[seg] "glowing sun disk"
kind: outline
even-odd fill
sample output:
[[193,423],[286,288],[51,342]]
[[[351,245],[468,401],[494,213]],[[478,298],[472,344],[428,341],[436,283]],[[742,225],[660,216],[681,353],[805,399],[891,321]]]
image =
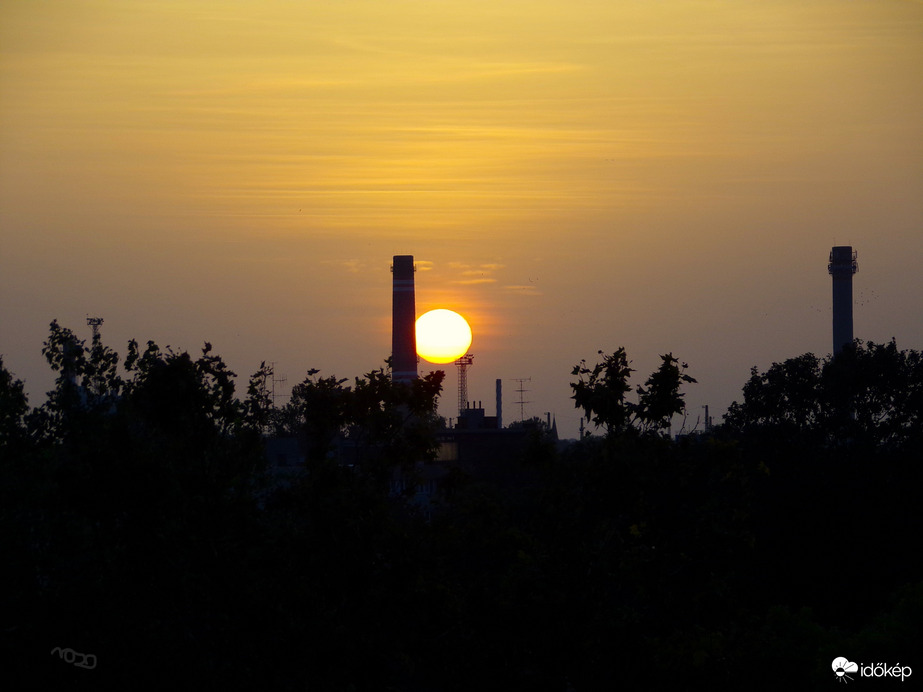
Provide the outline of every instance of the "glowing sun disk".
[[453,311],[445,309],[436,309],[425,313],[416,320],[416,346],[418,355],[429,362],[440,364],[452,362],[466,353],[472,342],[472,331],[465,318]]

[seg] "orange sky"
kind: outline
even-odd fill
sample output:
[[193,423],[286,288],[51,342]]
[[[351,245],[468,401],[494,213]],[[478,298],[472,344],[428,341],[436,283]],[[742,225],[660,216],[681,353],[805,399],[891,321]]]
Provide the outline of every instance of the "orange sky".
[[[39,352],[52,318],[87,335],[86,314],[103,316],[106,341],[122,353],[129,337],[193,350],[209,339],[242,378],[269,360],[295,384],[309,367],[348,378],[379,366],[390,350],[390,261],[393,254],[416,255],[418,312],[445,306],[466,314],[475,332],[468,392],[492,413],[495,378],[507,379],[506,419],[514,417],[514,378],[531,377],[527,416],[555,412],[564,435],[575,436],[578,418],[567,385],[574,362],[625,345],[642,381],[668,350],[688,362],[699,383],[687,391],[693,420],[707,402],[717,415],[738,395],[749,369],[802,353],[830,351],[830,281],[825,268],[830,245],[851,243],[858,251],[856,337],[923,349],[923,67],[923,4],[906,0],[455,2],[444,0],[373,2],[60,0],[11,0],[0,5],[0,351],[37,403],[52,381]],[[450,372],[442,413],[454,416],[455,372]]]

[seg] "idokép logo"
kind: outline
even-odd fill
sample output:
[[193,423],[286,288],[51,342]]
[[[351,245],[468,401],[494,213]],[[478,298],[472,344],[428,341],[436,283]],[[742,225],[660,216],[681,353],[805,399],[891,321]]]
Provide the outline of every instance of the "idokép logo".
[[831,664],[838,682],[848,683],[854,679],[851,674],[858,673],[861,678],[891,678],[898,679],[902,682],[912,675],[912,669],[908,666],[902,666],[898,664],[892,666],[886,663],[878,663],[868,664],[852,662],[843,657],[836,657]]
[[858,672],[858,665],[854,662],[849,662],[846,658],[838,657],[833,660],[832,667],[837,677],[837,682],[848,682],[853,679],[848,673],[854,673]]

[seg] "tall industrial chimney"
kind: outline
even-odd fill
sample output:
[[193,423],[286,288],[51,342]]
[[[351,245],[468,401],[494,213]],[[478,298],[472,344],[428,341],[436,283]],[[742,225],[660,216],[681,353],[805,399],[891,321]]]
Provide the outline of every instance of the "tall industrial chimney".
[[497,428],[501,430],[502,426],[502,380],[498,378],[496,381],[496,410]]
[[392,349],[392,380],[408,382],[418,377],[415,330],[415,309],[414,264],[412,255],[393,256]]
[[833,354],[837,355],[845,345],[852,343],[853,339],[853,312],[852,277],[857,271],[857,253],[849,246],[834,246],[830,253],[828,267],[828,271],[832,277],[832,298]]

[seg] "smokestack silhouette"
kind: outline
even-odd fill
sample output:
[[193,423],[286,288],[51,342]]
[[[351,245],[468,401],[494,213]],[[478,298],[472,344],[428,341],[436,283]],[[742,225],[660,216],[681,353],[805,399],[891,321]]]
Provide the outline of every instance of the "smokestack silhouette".
[[496,410],[497,428],[502,429],[502,381],[498,378],[496,381]]
[[857,271],[857,253],[849,246],[834,246],[830,253],[828,267],[828,271],[832,277],[833,349],[833,354],[837,355],[844,346],[853,342],[853,314],[852,277]]
[[408,382],[418,377],[415,330],[415,297],[414,274],[415,269],[412,255],[393,256],[392,349],[392,380]]

